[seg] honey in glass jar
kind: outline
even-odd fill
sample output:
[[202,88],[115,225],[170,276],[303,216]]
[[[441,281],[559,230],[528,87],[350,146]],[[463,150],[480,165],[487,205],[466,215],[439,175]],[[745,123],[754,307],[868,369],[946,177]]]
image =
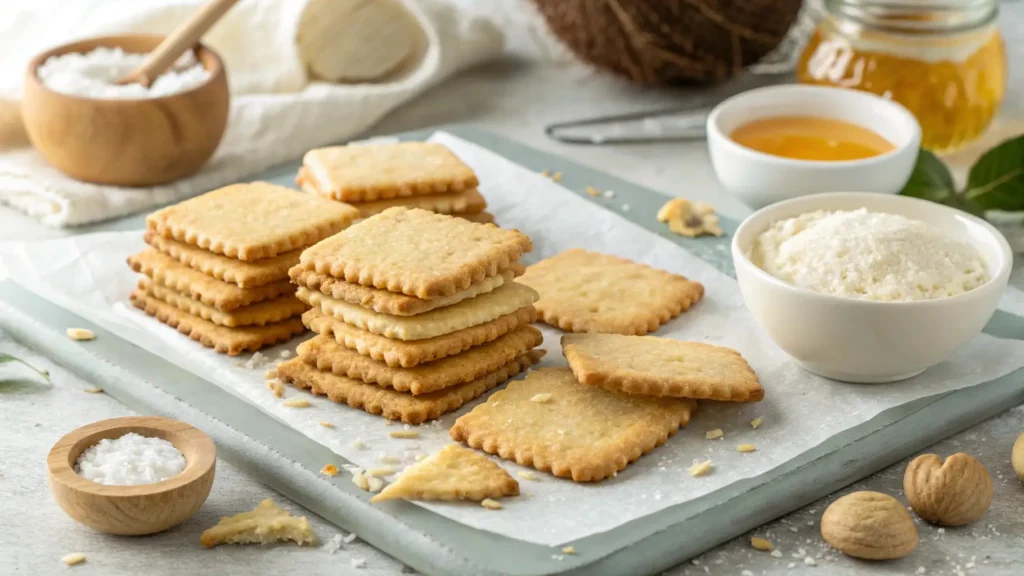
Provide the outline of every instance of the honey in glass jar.
[[922,128],[922,146],[937,152],[952,151],[976,139],[990,123],[1004,97],[1006,77],[1005,53],[1001,37],[995,25],[998,0],[825,0],[826,17],[819,25],[799,61],[797,73],[801,82],[852,88],[871,92],[900,102],[916,116]]

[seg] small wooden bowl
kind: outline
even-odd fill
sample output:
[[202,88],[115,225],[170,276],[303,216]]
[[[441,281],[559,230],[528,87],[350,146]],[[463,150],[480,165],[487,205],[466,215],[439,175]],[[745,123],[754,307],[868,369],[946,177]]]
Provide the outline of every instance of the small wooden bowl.
[[[55,499],[68,515],[81,523],[103,532],[120,535],[143,535],[157,533],[181,524],[199,510],[209,495],[215,475],[216,450],[212,440],[203,432],[185,423],[162,417],[124,417],[100,421],[77,429],[60,439],[51,449],[47,458],[48,482]],[[114,439],[131,432],[144,436],[162,438],[172,443],[186,458],[186,468],[178,475],[157,483],[133,486],[109,486],[88,480],[75,472],[74,467],[79,455],[103,439]]]
[[92,183],[125,186],[151,186],[166,183],[196,173],[215,151],[227,125],[229,95],[225,69],[219,56],[201,44],[195,50],[196,59],[211,73],[206,82],[187,91],[158,98],[142,99],[95,99],[59,93],[48,89],[37,76],[37,69],[48,57],[73,52],[83,53],[99,47],[120,47],[130,53],[150,53],[160,42],[163,37],[147,35],[127,35],[91,39],[60,46],[36,56],[27,67],[22,116],[30,141],[49,163],[72,178]]

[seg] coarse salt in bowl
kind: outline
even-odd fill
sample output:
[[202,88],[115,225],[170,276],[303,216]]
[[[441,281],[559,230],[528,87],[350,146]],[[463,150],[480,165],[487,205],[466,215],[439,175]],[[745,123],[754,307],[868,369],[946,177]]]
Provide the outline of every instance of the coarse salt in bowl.
[[96,444],[86,449],[77,459],[75,471],[85,478],[106,485],[141,485],[159,482],[180,474],[186,467],[185,456],[166,439],[144,436],[131,432],[114,439],[102,439]]

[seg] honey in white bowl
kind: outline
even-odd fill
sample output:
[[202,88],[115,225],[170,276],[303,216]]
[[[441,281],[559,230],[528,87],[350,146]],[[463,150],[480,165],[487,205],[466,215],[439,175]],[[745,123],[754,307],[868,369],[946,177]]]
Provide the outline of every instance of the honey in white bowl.
[[729,135],[732,140],[743,146],[759,152],[791,159],[817,161],[849,161],[875,157],[891,151],[896,147],[883,137],[871,130],[853,123],[831,118],[795,116],[781,116],[759,119],[742,125]]

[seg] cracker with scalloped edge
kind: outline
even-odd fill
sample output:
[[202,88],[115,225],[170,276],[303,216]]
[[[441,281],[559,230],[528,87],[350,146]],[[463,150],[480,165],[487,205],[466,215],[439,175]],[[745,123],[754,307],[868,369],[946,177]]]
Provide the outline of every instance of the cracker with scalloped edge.
[[304,313],[302,318],[305,325],[311,330],[327,337],[333,337],[337,343],[368,357],[392,367],[410,368],[418,365],[458,354],[473,347],[490,342],[522,326],[532,323],[537,317],[535,309],[531,306],[526,306],[488,322],[432,338],[412,341],[404,341],[384,337],[350,325],[324,313],[318,308],[311,309]]
[[395,207],[357,223],[343,231],[303,251],[299,261],[302,268],[355,283],[426,299],[438,298],[455,294],[509,267],[533,247],[530,238],[516,230],[509,230],[423,210]]
[[436,500],[446,501],[461,500],[481,501],[487,498],[498,498],[519,495],[519,483],[502,468],[485,456],[456,444],[448,444],[439,451],[404,470],[399,477],[371,499],[373,503],[394,499],[431,501]]
[[151,316],[184,334],[206,347],[213,348],[219,353],[233,356],[246,352],[254,352],[260,349],[286,340],[305,331],[300,318],[296,317],[284,321],[263,326],[251,326],[231,328],[218,325],[178,309],[140,290],[134,290],[130,296],[131,303]]
[[482,212],[486,207],[486,201],[476,188],[462,191],[373,201],[353,203],[351,205],[359,210],[362,218],[367,218],[392,207],[399,206],[422,209],[437,213],[453,215],[474,214]]
[[473,170],[442,144],[422,142],[401,142],[382,144],[366,144],[324,147],[311,150],[304,155],[298,182],[304,188],[332,200],[363,202],[386,199],[453,192],[476,188],[479,182]]
[[156,283],[191,297],[220,311],[227,312],[262,301],[294,293],[297,287],[288,280],[277,281],[251,288],[241,288],[235,284],[224,282],[184,265],[169,256],[152,248],[148,248],[128,257],[127,262],[132,269],[149,277]]
[[160,236],[151,230],[147,230],[144,235],[144,240],[152,247],[191,268],[222,281],[235,284],[242,288],[248,288],[260,286],[273,282],[287,279],[289,269],[298,263],[301,250],[295,250],[270,258],[247,262],[214,253],[198,247]]
[[534,290],[516,282],[509,282],[490,292],[452,305],[413,316],[398,316],[380,313],[300,287],[295,294],[298,298],[312,307],[321,309],[324,313],[364,330],[398,340],[420,340],[432,338],[488,322],[534,303],[539,296]]
[[400,316],[411,316],[453,305],[457,303],[492,291],[509,282],[517,275],[521,275],[526,269],[516,262],[512,267],[499,271],[497,275],[487,277],[464,290],[450,296],[428,300],[348,282],[296,266],[289,273],[293,283],[313,291],[318,291],[336,300],[341,300],[379,313]]
[[471,381],[433,392],[416,396],[320,370],[299,358],[294,358],[277,365],[277,374],[280,379],[300,389],[308,390],[315,395],[324,395],[334,402],[342,404],[393,420],[398,420],[413,425],[436,419],[459,408],[471,400],[500,385],[539,361],[544,355],[544,350],[531,350],[497,369]]
[[253,182],[226,186],[151,213],[147,218],[147,228],[158,234],[220,254],[245,261],[252,261],[276,256],[283,253],[309,246],[345,228],[360,216],[358,210],[344,203],[332,202],[316,196],[264,182]]
[[561,340],[563,354],[578,381],[616,391],[653,396],[666,396],[723,401],[760,401],[765,396],[758,377],[740,353],[729,348],[696,342],[688,342],[649,336],[629,336],[606,334],[566,334]]
[[261,326],[283,321],[302,314],[309,308],[291,294],[238,308],[230,312],[223,312],[190,297],[160,285],[147,278],[141,278],[137,287],[148,294],[185,312],[224,327]]
[[523,326],[491,342],[471,348],[460,354],[410,368],[394,368],[351,350],[324,336],[318,336],[301,344],[296,351],[306,362],[322,370],[416,395],[421,395],[473,380],[495,370],[542,343],[543,337],[539,330],[531,326]]
[[519,281],[537,290],[541,297],[535,306],[542,321],[558,328],[573,332],[614,333],[628,335],[642,335],[652,331],[689,308],[703,297],[703,286],[684,277],[614,256],[577,249],[570,249],[529,267]]
[[615,475],[629,464],[662,444],[682,426],[687,425],[697,403],[689,399],[646,397],[623,394],[579,383],[568,368],[546,368],[531,372],[524,380],[510,382],[506,388],[491,395],[487,401],[457,419],[449,433],[454,440],[527,466],[578,482],[598,481]]

